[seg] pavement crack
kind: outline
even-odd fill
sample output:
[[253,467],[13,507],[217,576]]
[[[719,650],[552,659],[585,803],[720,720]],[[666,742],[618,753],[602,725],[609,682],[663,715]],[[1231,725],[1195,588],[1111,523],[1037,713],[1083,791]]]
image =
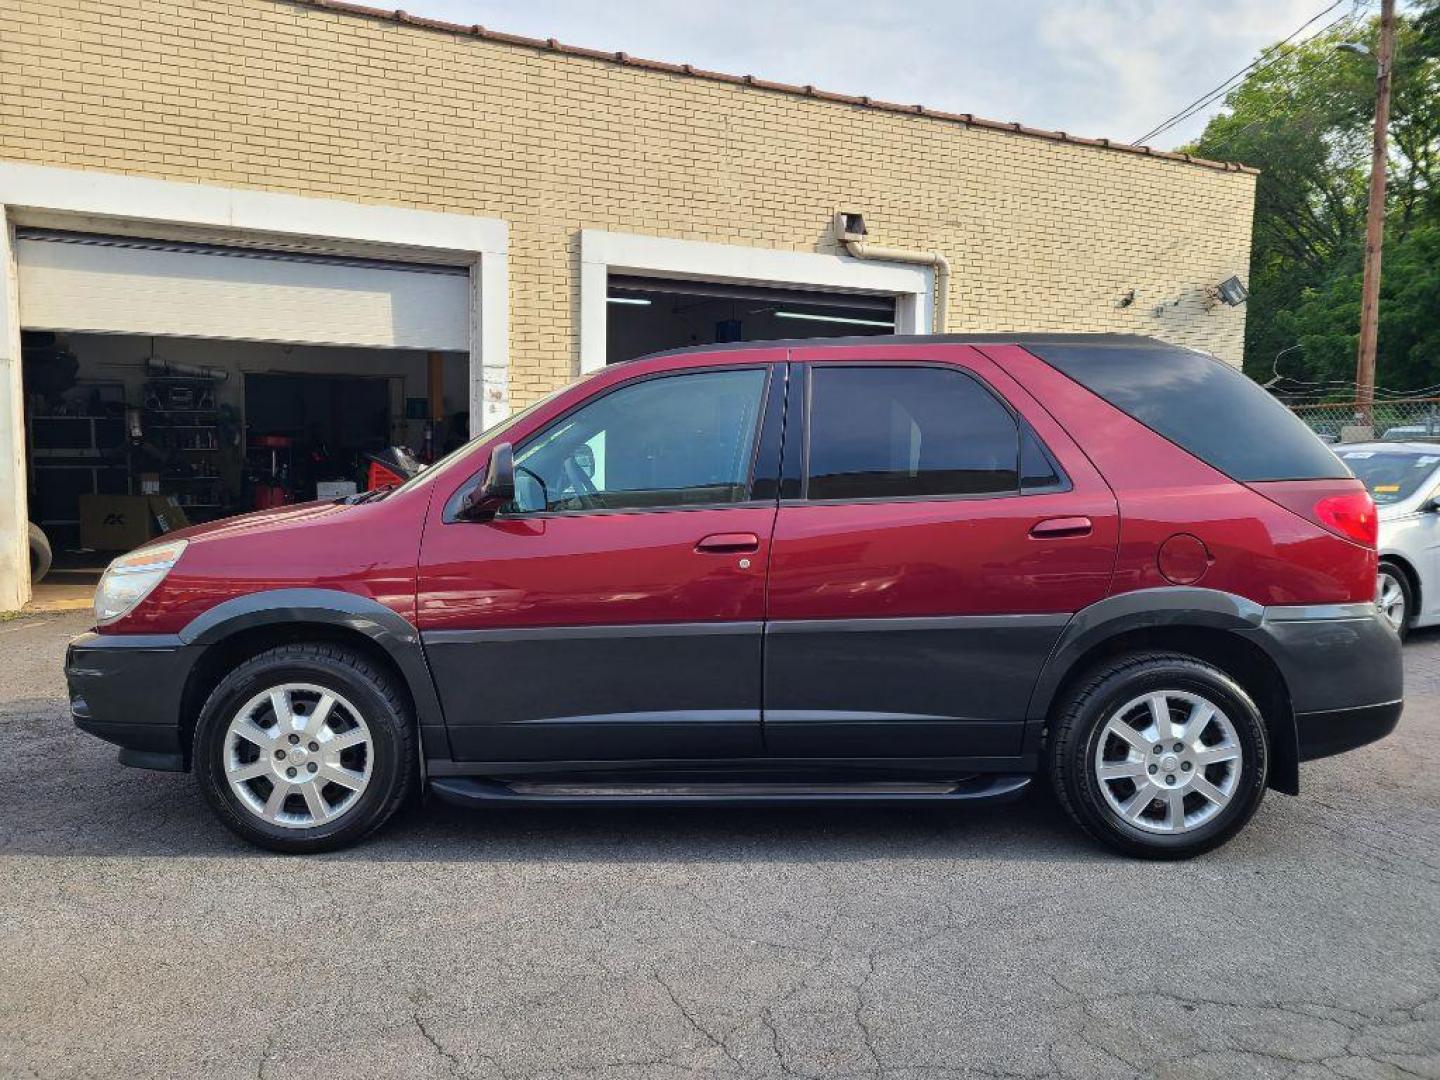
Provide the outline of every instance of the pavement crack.
[[662,987],[671,1001],[690,1027],[703,1037],[712,1047],[719,1050],[741,1071],[748,1074],[749,1070],[730,1048],[725,1040],[712,1032],[698,1020],[683,1003],[670,985],[659,973],[658,969],[652,969],[650,973],[654,981]]
[[273,1031],[267,1035],[265,1045],[262,1050],[256,1065],[256,1080],[266,1080],[266,1070],[273,1054],[275,1042],[275,1035]]
[[878,1074],[885,1069],[876,1046],[873,1032],[864,1015],[866,1006],[866,990],[875,973],[875,953],[872,951],[865,956],[867,972],[855,989],[855,1007],[853,1017],[855,1024],[862,1034],[865,1046]]
[[[459,1058],[443,1046],[427,1029],[417,1010],[411,1015],[416,1028],[424,1040],[429,1043],[439,1057],[448,1063],[453,1071],[459,1075],[464,1076],[468,1075],[467,1071],[463,1069]],[[504,1076],[504,1071],[496,1064],[496,1068]]]
[[811,1080],[807,1075],[792,1068],[788,1062],[783,1048],[780,1041],[779,1031],[768,1005],[759,1014],[760,1021],[769,1032],[771,1049],[781,1073],[786,1076],[803,1077],[807,1080]]

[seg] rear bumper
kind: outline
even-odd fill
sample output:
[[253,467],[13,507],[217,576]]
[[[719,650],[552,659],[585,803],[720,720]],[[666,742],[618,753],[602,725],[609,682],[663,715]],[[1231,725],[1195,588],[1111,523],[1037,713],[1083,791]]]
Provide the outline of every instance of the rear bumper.
[[1403,701],[1296,715],[1299,760],[1303,761],[1338,754],[1381,739],[1395,730],[1402,713]]
[[119,746],[121,763],[141,767],[179,771],[187,766],[181,736],[181,697],[198,650],[185,646],[178,637],[155,635],[103,635],[88,633],[72,640],[67,648],[65,671],[73,721],[80,729]]
[[1401,641],[1371,603],[1267,608],[1258,632],[1266,649],[1280,669],[1289,690],[1295,722],[1298,762],[1340,753],[1383,738],[1396,728],[1403,706],[1403,666]]

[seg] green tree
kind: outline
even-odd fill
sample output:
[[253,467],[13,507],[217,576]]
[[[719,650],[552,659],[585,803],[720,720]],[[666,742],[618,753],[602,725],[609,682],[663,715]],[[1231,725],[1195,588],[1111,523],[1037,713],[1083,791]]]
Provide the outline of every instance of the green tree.
[[[1379,20],[1364,25],[1344,24],[1294,46],[1282,46],[1227,97],[1225,111],[1213,118],[1191,150],[1206,157],[1243,161],[1262,170],[1257,185],[1245,358],[1245,371],[1264,382],[1272,377],[1277,354],[1298,344],[1280,363],[1281,374],[1317,385],[1352,381],[1359,322],[1361,272],[1374,98],[1374,61],[1335,51],[1340,40],[1363,40],[1375,51]],[[1440,70],[1440,0],[1428,0],[1398,19],[1391,122],[1387,224],[1377,381],[1390,389],[1416,389],[1440,383],[1440,311],[1435,279],[1440,270]],[[1337,385],[1333,395],[1343,398],[1348,392]]]
[[[1424,224],[1387,241],[1383,262],[1380,308],[1379,384],[1392,389],[1440,393],[1440,287],[1440,223]],[[1347,253],[1319,285],[1304,289],[1295,305],[1275,312],[1273,330],[1278,339],[1301,343],[1306,369],[1318,379],[1341,381],[1352,379],[1357,342],[1363,268],[1359,250]],[[1250,370],[1254,377],[1271,376],[1267,360],[1264,371]],[[1282,371],[1293,375],[1290,359],[1291,353],[1282,364]],[[1331,396],[1346,396],[1337,389]]]

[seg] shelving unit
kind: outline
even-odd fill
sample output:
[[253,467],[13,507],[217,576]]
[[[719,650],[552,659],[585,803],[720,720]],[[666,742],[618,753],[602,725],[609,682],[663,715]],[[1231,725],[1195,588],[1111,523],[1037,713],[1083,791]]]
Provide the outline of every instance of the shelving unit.
[[178,502],[190,517],[200,519],[216,516],[222,508],[221,494],[223,479],[214,458],[222,451],[215,380],[200,377],[154,376],[143,385],[143,422],[148,442],[166,453],[166,463],[161,473],[161,490],[173,489]]
[[27,433],[34,494],[32,516],[56,543],[73,544],[78,540],[79,522],[77,507],[81,494],[132,494],[133,486],[123,416],[68,415],[50,416],[28,416]]

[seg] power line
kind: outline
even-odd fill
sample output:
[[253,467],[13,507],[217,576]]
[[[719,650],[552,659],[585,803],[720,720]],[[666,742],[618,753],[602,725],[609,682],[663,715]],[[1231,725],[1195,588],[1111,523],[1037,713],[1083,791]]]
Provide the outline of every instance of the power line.
[[[1221,136],[1220,145],[1229,145],[1233,147],[1237,140],[1276,114],[1276,109],[1274,107],[1267,109],[1263,109],[1258,117],[1237,131],[1229,132]],[[1296,75],[1307,76],[1322,65],[1322,61],[1311,58],[1309,65],[1297,66]],[[1353,24],[1359,17],[1359,10],[1338,20],[1325,29],[1330,29],[1346,22]],[[1299,86],[1292,86],[1284,98],[1285,104],[1295,104],[1300,91]]]
[[1188,118],[1226,92],[1236,80],[1255,72],[1270,61],[1281,48],[1293,40],[1310,26],[1347,1],[1336,0],[1308,20],[1284,39],[1262,51],[1256,59],[1220,84],[1133,141],[1137,146],[1142,144]]
[[[1135,142],[1142,143],[1160,134],[1191,116],[1226,93],[1236,82],[1269,66],[1277,57],[1278,51],[1285,45],[1291,42],[1307,28],[1342,4],[1346,0],[1336,0],[1327,7],[1312,17],[1284,39],[1265,49],[1249,64],[1206,93],[1176,113],[1167,118],[1138,138]],[[1331,27],[1327,26],[1317,33]]]
[[[1216,90],[1207,95],[1142,137],[1142,141],[1153,139],[1196,115],[1208,106],[1242,86],[1250,78],[1274,67],[1288,56],[1274,53],[1268,60],[1263,57],[1256,59],[1259,66],[1238,73]],[[1298,44],[1303,45],[1328,32],[1339,28],[1342,33],[1348,23],[1353,23],[1358,12],[1341,17],[1324,26]],[[1291,38],[1277,44],[1276,48],[1289,42]]]

